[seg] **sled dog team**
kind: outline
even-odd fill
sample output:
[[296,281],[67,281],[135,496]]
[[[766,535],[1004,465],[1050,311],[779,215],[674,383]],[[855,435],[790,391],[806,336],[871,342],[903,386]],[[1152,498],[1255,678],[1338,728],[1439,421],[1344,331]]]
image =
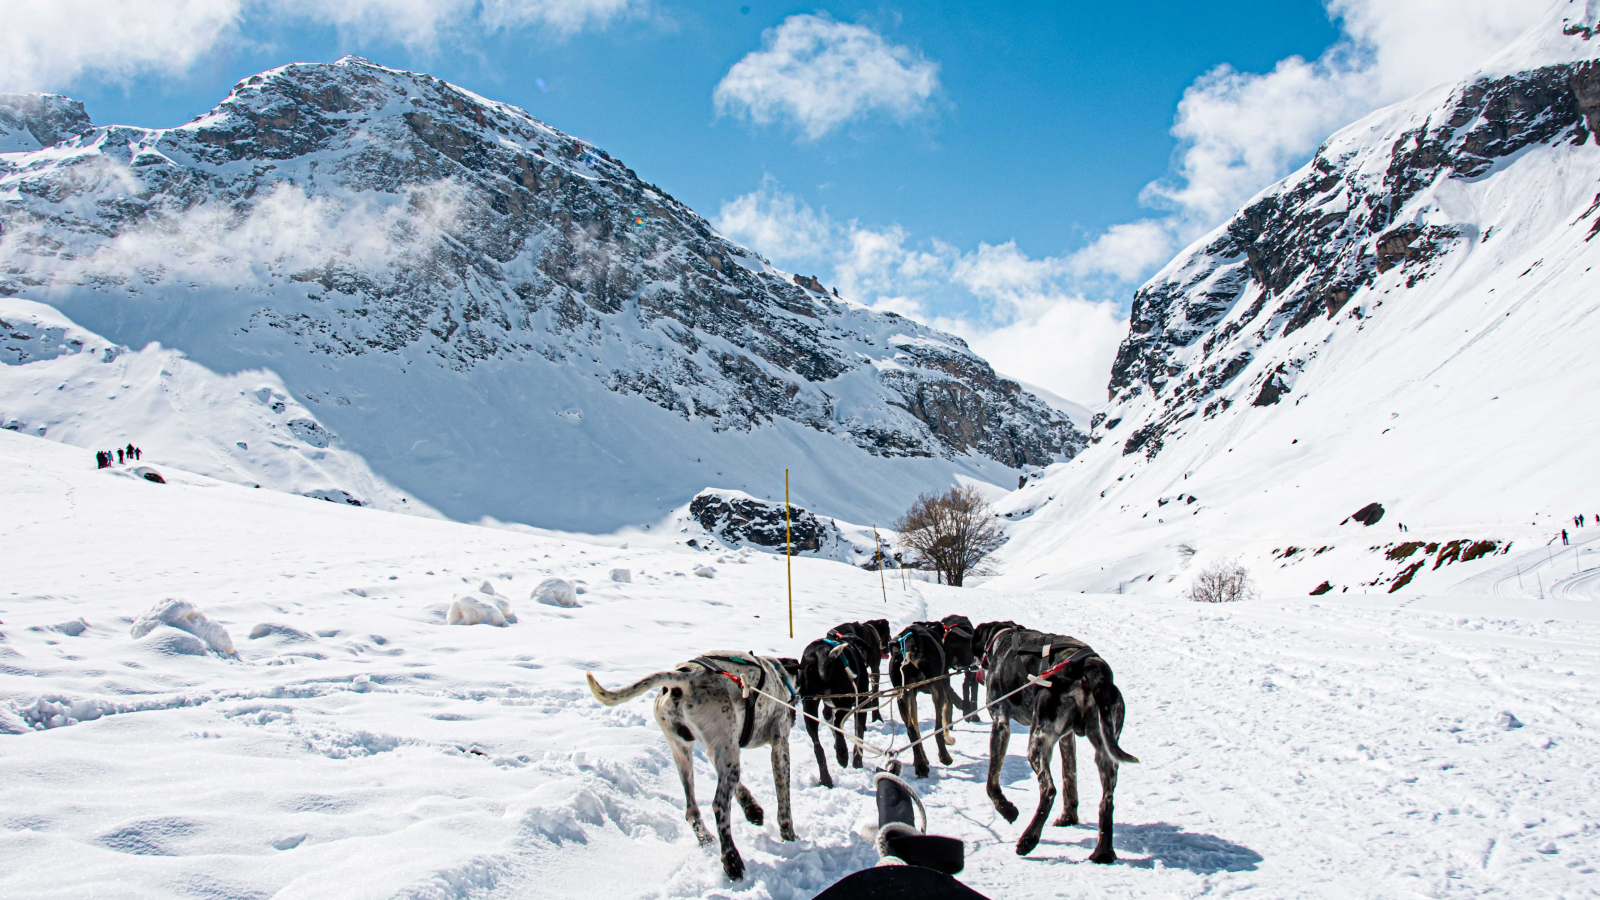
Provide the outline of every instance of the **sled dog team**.
[[[747,822],[761,826],[765,813],[741,779],[741,749],[770,746],[781,838],[797,840],[790,805],[789,735],[799,709],[804,711],[823,786],[833,786],[817,720],[832,724],[837,765],[863,767],[862,743],[869,715],[881,721],[880,699],[891,695],[910,742],[916,777],[926,778],[930,771],[919,722],[917,695],[927,693],[933,708],[935,742],[941,764],[950,765],[954,709],[970,715],[978,708],[978,686],[984,685],[992,724],[987,792],[1000,816],[1013,823],[1019,811],[1000,791],[1000,778],[1013,720],[1029,730],[1028,759],[1039,784],[1039,804],[1015,847],[1020,856],[1035,848],[1058,792],[1050,771],[1051,753],[1059,746],[1065,806],[1053,825],[1077,824],[1078,797],[1075,736],[1085,737],[1093,747],[1102,790],[1093,863],[1113,863],[1113,799],[1119,763],[1138,761],[1118,746],[1126,709],[1108,663],[1076,638],[1033,630],[1005,620],[974,625],[965,616],[951,615],[938,622],[917,622],[892,635],[886,619],[841,624],[807,646],[800,660],[738,652],[711,652],[612,692],[588,675],[589,688],[600,702],[610,707],[659,688],[653,709],[683,783],[687,820],[703,846],[711,843],[695,797],[692,749],[699,740],[718,777],[712,804],[724,872],[732,880],[742,879],[745,865],[732,839],[729,804],[736,796]],[[880,662],[887,660],[891,688],[880,692]],[[852,717],[856,748],[848,753],[844,726]],[[959,690],[952,683],[958,673],[964,677]]]

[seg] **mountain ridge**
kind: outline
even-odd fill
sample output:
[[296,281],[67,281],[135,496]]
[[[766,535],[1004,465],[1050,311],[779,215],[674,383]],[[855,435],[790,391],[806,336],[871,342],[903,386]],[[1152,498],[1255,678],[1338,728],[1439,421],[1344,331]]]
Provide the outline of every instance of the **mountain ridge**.
[[[1598,4],[1564,4],[1473,76],[1373,113],[1331,136],[1304,167],[1257,195],[1227,222],[1189,247],[1139,290],[1088,451],[1035,477],[1000,506],[1012,533],[1005,578],[1083,590],[1183,592],[1196,566],[1236,557],[1256,572],[1268,594],[1446,589],[1504,561],[1447,558],[1450,546],[1540,547],[1600,500],[1584,488],[1600,458],[1600,436],[1582,413],[1600,387],[1592,362],[1600,316],[1592,288],[1600,208],[1600,43],[1591,43]],[[1352,514],[1373,504],[1388,512],[1365,524]],[[1542,592],[1533,579],[1515,588],[1496,582],[1493,591]],[[1420,568],[1413,554],[1430,546],[1434,565]]]
[[[91,330],[132,347],[157,339],[218,371],[270,367],[385,478],[454,517],[488,516],[574,530],[603,530],[653,520],[709,484],[764,494],[772,483],[771,458],[793,460],[812,507],[852,520],[885,519],[924,487],[963,474],[1001,483],[1075,453],[1087,439],[1065,416],[995,371],[956,337],[819,292],[716,233],[709,223],[606,153],[517,110],[433,78],[347,57],[334,64],[292,64],[245,79],[212,111],[171,130],[97,126],[40,149],[0,155],[0,292],[50,304]],[[440,469],[448,460],[490,464],[540,499],[511,504],[494,478]],[[643,501],[582,495],[572,483],[590,478],[627,479]],[[676,471],[641,476],[663,447],[677,447]],[[421,423],[393,402],[402,383],[421,409]],[[517,455],[550,463],[529,474]],[[608,423],[591,434],[599,406]],[[630,397],[673,417],[671,424]]]

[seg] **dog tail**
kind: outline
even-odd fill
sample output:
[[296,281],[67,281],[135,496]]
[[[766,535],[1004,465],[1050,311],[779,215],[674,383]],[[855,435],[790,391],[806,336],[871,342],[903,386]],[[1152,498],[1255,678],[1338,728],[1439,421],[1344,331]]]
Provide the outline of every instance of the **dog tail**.
[[1091,674],[1092,692],[1097,710],[1098,726],[1102,744],[1119,762],[1137,764],[1141,760],[1121,749],[1116,736],[1120,732],[1125,705],[1120,691],[1114,684],[1109,666],[1101,660],[1090,660],[1090,668],[1097,670]]
[[661,685],[680,683],[684,677],[683,673],[672,671],[654,673],[631,685],[613,691],[603,688],[596,680],[592,674],[586,673],[587,682],[592,693],[598,701],[607,706],[614,706],[635,698]]

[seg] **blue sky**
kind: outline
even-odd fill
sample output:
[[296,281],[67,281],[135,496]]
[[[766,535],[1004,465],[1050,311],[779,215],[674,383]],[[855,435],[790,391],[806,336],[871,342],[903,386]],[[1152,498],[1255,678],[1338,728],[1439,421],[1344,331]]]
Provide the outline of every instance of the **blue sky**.
[[84,100],[96,123],[172,126],[210,109],[242,77],[286,62],[328,60],[353,52],[387,65],[422,70],[529,111],[562,130],[593,141],[786,268],[816,274],[854,299],[911,314],[960,333],[1007,372],[1086,403],[1098,402],[1132,290],[1185,244],[1225,218],[1242,200],[1299,164],[1330,131],[1384,102],[1459,76],[1522,28],[1533,4],[1494,0],[1247,0],[974,4],[958,2],[810,6],[746,1],[623,0],[149,0],[138,16],[114,0],[58,0],[32,7],[0,45],[0,90],[49,89]]

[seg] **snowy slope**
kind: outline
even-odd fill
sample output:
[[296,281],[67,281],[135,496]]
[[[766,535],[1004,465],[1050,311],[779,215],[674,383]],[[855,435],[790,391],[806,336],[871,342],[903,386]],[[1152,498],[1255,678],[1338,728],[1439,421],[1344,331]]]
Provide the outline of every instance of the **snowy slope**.
[[[1577,514],[1600,515],[1600,421],[1592,412],[1600,387],[1600,296],[1595,290],[1600,222],[1600,44],[1587,37],[1600,10],[1560,2],[1549,19],[1462,84],[1444,86],[1358,121],[1330,138],[1306,167],[1260,195],[1230,221],[1180,255],[1139,292],[1090,450],[1031,482],[1001,506],[1014,528],[1003,583],[1051,584],[1074,590],[1182,592],[1196,565],[1240,555],[1269,594],[1304,595],[1322,586],[1339,592],[1438,591],[1526,554],[1524,572]],[[1551,583],[1591,565],[1567,552],[1565,567],[1524,578],[1521,596],[1538,597]],[[1384,517],[1369,527],[1349,518],[1370,503],[1382,504]],[[1179,550],[1184,544],[1198,552],[1191,565]]]
[[[261,370],[219,375],[158,344],[136,351],[82,329],[46,305],[13,298],[0,298],[0,428],[98,450],[137,444],[142,462],[170,465],[230,482],[384,509],[433,516],[437,513],[378,478],[300,403],[273,373]],[[79,456],[91,461],[91,450]]]
[[[985,726],[961,727],[953,766],[920,783],[937,827],[968,842],[966,881],[994,898],[1190,896],[1247,892],[1277,898],[1591,896],[1600,846],[1600,787],[1595,778],[1600,627],[1591,604],[1550,600],[1509,616],[1503,600],[1334,598],[1212,607],[1154,598],[952,589],[915,583],[882,599],[876,574],[831,561],[796,559],[796,639],[786,637],[781,560],[767,555],[622,550],[332,504],[231,485],[165,468],[166,486],[86,467],[73,447],[0,432],[7,580],[0,592],[0,733],[0,762],[0,896],[37,898],[214,896],[297,898],[715,897],[802,900],[874,857],[857,828],[873,813],[864,773],[848,771],[833,790],[820,787],[803,729],[794,732],[796,845],[777,841],[766,754],[747,756],[743,775],[769,813],[767,826],[734,825],[751,877],[729,885],[683,824],[679,789],[646,700],[605,710],[583,688],[585,671],[613,685],[720,646],[791,654],[835,622],[881,614],[898,624],[951,611],[1039,623],[1082,636],[1111,660],[1130,707],[1122,744],[1144,762],[1123,768],[1117,801],[1118,866],[1086,866],[1093,828],[1051,828],[1028,860],[1012,852],[1019,828],[996,817],[983,794]],[[229,634],[239,658],[222,658],[172,626],[131,638],[132,622],[168,596],[186,599]],[[445,626],[445,604],[488,583],[521,620],[508,628]],[[1026,811],[1035,796],[1019,732],[1003,771],[1006,793]],[[528,602],[533,585],[556,575],[585,589],[572,610]],[[1084,813],[1097,795],[1092,767],[1084,766]],[[702,759],[698,775],[704,799],[711,775]],[[689,574],[710,560],[714,578]]]
[[592,533],[657,521],[709,484],[771,498],[788,467],[800,502],[855,522],[891,518],[921,490],[961,475],[1008,485],[1020,469],[1071,457],[1087,439],[1064,415],[995,372],[957,338],[847,301],[777,270],[599,148],[565,135],[523,112],[424,75],[389,69],[353,57],[331,64],[296,64],[249,77],[211,112],[177,128],[90,127],[71,100],[32,95],[0,99],[10,153],[0,153],[0,292],[49,304],[94,333],[131,348],[157,342],[222,375],[268,370],[381,478],[458,520],[496,519]]

